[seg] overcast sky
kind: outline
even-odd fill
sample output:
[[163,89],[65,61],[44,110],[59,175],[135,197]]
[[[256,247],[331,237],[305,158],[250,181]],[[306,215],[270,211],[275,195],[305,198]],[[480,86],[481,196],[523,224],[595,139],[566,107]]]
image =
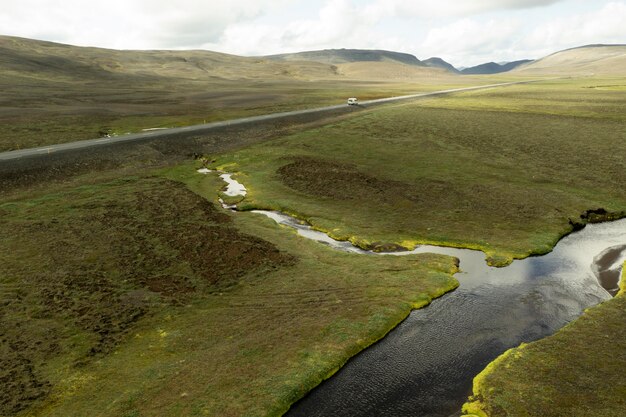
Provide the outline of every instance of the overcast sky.
[[626,43],[626,0],[105,0],[2,0],[0,10],[0,34],[19,36],[79,45],[126,49],[206,49],[242,55],[259,55],[331,48],[385,49],[411,53],[422,59],[437,55],[457,66],[468,66],[490,61],[508,61],[526,58],[538,58],[561,49],[595,43]]

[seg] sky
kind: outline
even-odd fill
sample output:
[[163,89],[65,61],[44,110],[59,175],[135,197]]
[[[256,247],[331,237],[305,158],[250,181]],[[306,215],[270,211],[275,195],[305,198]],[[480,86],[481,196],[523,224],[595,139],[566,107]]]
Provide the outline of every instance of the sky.
[[626,0],[105,0],[2,0],[0,10],[0,34],[52,41],[82,46],[93,46],[118,49],[203,49],[249,56],[335,48],[382,49],[410,53],[422,60],[436,55],[458,67],[475,65],[491,61],[499,62],[538,58],[563,49],[597,43],[626,43]]

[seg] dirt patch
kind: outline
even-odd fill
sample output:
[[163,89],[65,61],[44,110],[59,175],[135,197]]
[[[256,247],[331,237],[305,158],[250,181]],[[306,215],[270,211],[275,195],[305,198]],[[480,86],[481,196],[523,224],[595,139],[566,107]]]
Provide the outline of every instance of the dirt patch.
[[[17,210],[4,210],[8,214],[0,220],[0,249],[5,253],[13,253],[2,267],[1,284],[9,290],[0,293],[0,338],[1,366],[0,415],[13,415],[49,393],[52,384],[43,376],[46,362],[60,355],[73,354],[74,366],[80,366],[100,355],[109,353],[123,340],[138,320],[161,309],[186,304],[195,297],[203,297],[218,291],[224,291],[244,279],[259,279],[265,271],[294,263],[294,259],[266,241],[241,233],[232,225],[229,217],[181,184],[157,178],[123,181],[54,197],[44,202],[26,203]],[[80,335],[82,354],[76,355],[75,335]]]

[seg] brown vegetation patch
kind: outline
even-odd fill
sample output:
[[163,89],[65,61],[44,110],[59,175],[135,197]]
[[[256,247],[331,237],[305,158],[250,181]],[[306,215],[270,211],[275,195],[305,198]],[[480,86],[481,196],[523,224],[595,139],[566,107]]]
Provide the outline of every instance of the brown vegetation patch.
[[[278,169],[281,180],[290,187],[300,192],[315,196],[346,200],[371,199],[382,202],[403,198],[413,201],[419,201],[420,197],[418,187],[397,181],[383,180],[361,172],[353,165],[302,157]],[[431,185],[436,188],[445,188],[445,183]]]
[[0,391],[0,412],[4,415],[9,415],[17,413],[27,407],[31,402],[47,395],[50,389],[50,384],[35,373],[32,361],[21,350],[23,344],[18,341],[13,341],[13,343],[6,343],[3,337],[0,346],[0,386],[3,388]]
[[305,157],[299,157],[292,162],[279,168],[277,172],[282,182],[294,190],[308,195],[348,201],[353,200],[366,202],[366,206],[376,206],[390,210],[429,210],[437,212],[448,212],[453,209],[456,213],[465,213],[468,217],[481,212],[490,212],[494,218],[510,218],[531,219],[541,214],[540,209],[532,205],[513,201],[504,187],[495,187],[489,184],[465,184],[459,181],[453,182],[439,179],[423,178],[411,183],[380,178],[360,171],[354,165]]
[[0,221],[0,250],[7,255],[2,258],[0,285],[7,290],[0,293],[0,338],[1,366],[0,415],[12,415],[49,393],[51,383],[43,376],[47,360],[72,353],[75,366],[89,361],[91,357],[111,352],[141,317],[172,305],[187,304],[191,299],[227,289],[246,277],[258,277],[265,270],[293,263],[293,258],[266,241],[241,233],[231,225],[230,218],[181,184],[156,178],[119,181],[113,184],[97,185],[35,201],[17,202],[18,208],[4,210],[6,214]]

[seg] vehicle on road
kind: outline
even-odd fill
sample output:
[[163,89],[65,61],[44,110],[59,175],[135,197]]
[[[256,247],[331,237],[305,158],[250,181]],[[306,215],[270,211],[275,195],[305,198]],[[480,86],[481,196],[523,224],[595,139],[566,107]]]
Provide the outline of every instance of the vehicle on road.
[[357,105],[358,103],[358,102],[357,98],[353,97],[349,98],[348,97],[347,104],[350,105]]

